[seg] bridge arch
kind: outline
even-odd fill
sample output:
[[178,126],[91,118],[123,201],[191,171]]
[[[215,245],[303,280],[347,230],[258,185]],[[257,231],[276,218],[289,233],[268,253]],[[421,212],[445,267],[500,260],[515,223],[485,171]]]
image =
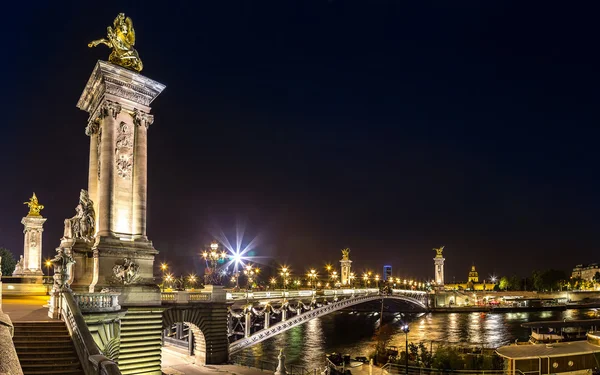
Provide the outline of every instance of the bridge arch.
[[385,299],[398,300],[410,303],[425,311],[427,310],[426,304],[417,298],[411,296],[394,294],[386,295],[378,294],[344,298],[309,310],[272,325],[269,328],[258,331],[248,337],[243,338],[233,342],[229,346],[229,353],[232,354],[263,341],[278,334],[315,318],[320,317],[345,308],[369,302]]
[[220,364],[225,363],[228,359],[227,319],[227,311],[225,305],[204,304],[200,305],[182,306],[175,306],[164,311],[163,314],[163,329],[170,327],[176,323],[182,322],[188,324],[194,336],[194,355],[196,359],[196,364],[202,365],[211,364]]

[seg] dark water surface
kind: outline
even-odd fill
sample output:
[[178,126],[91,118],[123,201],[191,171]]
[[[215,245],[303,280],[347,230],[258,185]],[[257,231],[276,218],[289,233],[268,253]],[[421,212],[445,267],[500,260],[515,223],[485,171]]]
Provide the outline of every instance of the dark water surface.
[[[235,356],[259,358],[266,361],[276,362],[279,349],[285,349],[286,362],[300,365],[309,368],[314,368],[323,364],[325,354],[333,352],[346,353],[354,357],[369,354],[373,349],[373,336],[379,325],[377,315],[370,313],[337,312],[308,322],[278,335],[243,351]],[[526,329],[519,326],[523,323],[531,321],[587,319],[596,318],[595,310],[584,309],[580,310],[573,309],[564,311],[545,311],[510,313],[432,313],[410,317],[410,325],[409,342],[417,343],[422,342],[434,348],[444,343],[468,345],[475,345],[495,348],[516,341],[527,341],[530,332]],[[400,320],[386,315],[386,324],[392,324],[394,332],[391,344],[404,348],[405,342],[405,335],[400,329]]]

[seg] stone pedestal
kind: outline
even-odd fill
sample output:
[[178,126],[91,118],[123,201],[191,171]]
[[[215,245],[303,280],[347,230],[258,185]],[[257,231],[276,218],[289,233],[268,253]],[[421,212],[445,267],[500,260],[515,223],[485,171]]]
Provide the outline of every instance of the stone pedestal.
[[94,207],[96,230],[94,241],[86,242],[80,239],[64,239],[60,246],[71,250],[76,263],[73,271],[72,288],[76,291],[98,292],[107,288],[121,293],[121,306],[145,306],[160,305],[160,292],[153,275],[154,256],[158,253],[146,236],[147,157],[147,131],[153,120],[149,105],[161,93],[165,86],[138,73],[100,60],[96,66],[76,106],[90,114],[86,133],[90,138],[88,181],[88,191]]
[[39,215],[29,215],[22,218],[21,222],[24,226],[24,252],[22,273],[14,274],[14,276],[43,276],[42,249],[42,239],[43,225],[47,219]]
[[437,257],[433,258],[434,262],[434,267],[435,267],[434,271],[436,287],[440,289],[443,289],[444,283],[444,263],[445,259],[441,256],[435,256]]
[[350,280],[351,266],[352,261],[348,259],[342,259],[341,261],[340,259],[341,273],[340,277],[341,285],[344,286],[348,285],[350,284]]

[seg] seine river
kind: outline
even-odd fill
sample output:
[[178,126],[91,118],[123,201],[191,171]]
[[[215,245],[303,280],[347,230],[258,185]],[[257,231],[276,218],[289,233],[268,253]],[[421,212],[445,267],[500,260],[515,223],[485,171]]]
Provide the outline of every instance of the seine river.
[[[312,368],[323,363],[325,354],[333,352],[346,353],[352,356],[365,356],[374,349],[372,338],[378,326],[378,316],[369,313],[338,312],[310,321],[245,350],[235,356],[256,358],[275,363],[279,349],[285,349],[286,362]],[[417,343],[422,342],[434,349],[444,343],[490,347],[494,348],[516,341],[527,341],[529,333],[527,329],[520,327],[522,323],[530,321],[588,319],[595,318],[595,310],[579,310],[573,309],[564,311],[546,311],[507,313],[432,313],[410,317],[410,331],[408,336],[409,342]],[[405,335],[400,329],[400,321],[386,315],[386,324],[393,324],[394,332],[391,344],[403,348],[405,344]]]

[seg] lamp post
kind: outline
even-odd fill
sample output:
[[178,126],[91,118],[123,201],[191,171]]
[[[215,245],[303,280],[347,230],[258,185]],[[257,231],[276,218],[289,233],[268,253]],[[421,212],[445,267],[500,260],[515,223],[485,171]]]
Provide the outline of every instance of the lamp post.
[[46,259],[44,265],[45,263],[45,265],[47,269],[47,276],[50,276],[50,267],[52,264],[50,260],[48,259]]
[[379,288],[379,283],[380,275],[376,274],[378,275],[375,275],[376,284],[376,288]]
[[317,275],[316,271],[315,269],[311,269],[309,273],[307,275],[309,279],[310,283],[309,287],[315,288],[315,284],[314,280],[316,279]]
[[287,268],[289,267],[284,266],[281,270],[281,275],[283,280],[284,298],[285,296],[286,289],[288,282],[288,278],[290,275],[290,270]]
[[364,273],[362,278],[363,278],[364,285],[365,289],[367,286],[367,282],[369,278],[369,277],[367,273]]
[[356,276],[355,276],[354,272],[351,272],[349,275],[349,282],[353,289],[354,289],[354,280]]
[[334,287],[336,286],[337,282],[337,280],[338,276],[337,271],[333,271],[331,274],[331,278],[333,281]]
[[[167,274],[165,278],[165,282],[166,281],[170,283],[173,279],[173,276],[171,274]],[[163,286],[163,292],[164,290],[164,285]],[[164,284],[164,282],[162,283]]]
[[222,260],[226,259],[227,255],[225,252],[219,252],[218,249],[219,246],[218,243],[213,241],[210,246],[210,251],[205,251],[201,254],[207,263],[207,267],[210,272],[205,272],[205,284],[214,285],[220,285],[220,276],[217,270],[218,262]]
[[160,267],[162,272],[162,290],[164,293],[165,276],[165,271],[167,270],[168,266],[166,263],[162,263]]
[[405,323],[405,324],[402,325],[401,329],[405,334],[405,374],[408,375],[408,332],[410,331],[409,326],[409,325]]
[[193,274],[192,274],[188,276],[188,281],[192,287],[193,290],[196,282],[196,276]]

